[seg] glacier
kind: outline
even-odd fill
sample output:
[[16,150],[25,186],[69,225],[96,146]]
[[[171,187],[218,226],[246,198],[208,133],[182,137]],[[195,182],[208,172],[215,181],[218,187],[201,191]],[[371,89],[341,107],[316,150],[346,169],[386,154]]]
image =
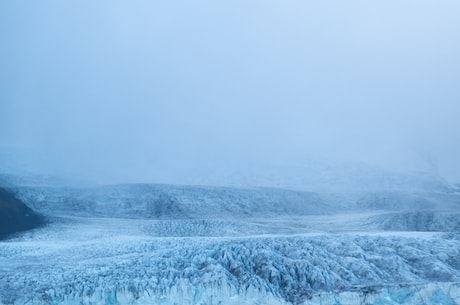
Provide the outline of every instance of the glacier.
[[337,305],[366,304],[372,305],[395,304],[460,304],[460,195],[457,188],[437,181],[434,186],[407,190],[393,188],[329,192],[258,187],[230,187],[142,184],[77,187],[49,185],[16,185],[8,187],[28,206],[47,217],[49,224],[44,227],[18,234],[0,242],[0,305],[51,304],[276,304],[333,304]]
[[[458,305],[460,294],[460,238],[459,234],[431,233],[392,234],[387,235],[363,233],[328,235],[319,234],[294,236],[203,238],[176,237],[172,238],[142,236],[126,222],[106,223],[86,223],[87,228],[61,227],[48,228],[47,237],[41,239],[34,236],[38,232],[32,232],[16,240],[2,243],[0,249],[2,254],[0,283],[4,290],[0,299],[3,304],[144,304],[326,304],[334,299],[337,304],[397,304],[393,303],[379,303],[386,299],[403,298],[401,304],[437,304],[429,301],[438,294]],[[77,237],[72,240],[63,241],[63,236]],[[98,226],[100,231],[87,231]],[[82,228],[83,232],[71,232]],[[111,238],[116,231],[117,239]]]

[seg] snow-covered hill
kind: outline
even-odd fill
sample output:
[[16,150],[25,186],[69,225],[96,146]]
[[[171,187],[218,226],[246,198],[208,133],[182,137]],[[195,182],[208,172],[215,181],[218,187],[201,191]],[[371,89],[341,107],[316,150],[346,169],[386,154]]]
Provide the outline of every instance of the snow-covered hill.
[[92,216],[129,218],[168,219],[193,219],[257,217],[269,217],[285,215],[314,215],[340,213],[351,210],[360,211],[384,210],[389,211],[454,211],[460,209],[460,195],[448,190],[441,192],[435,188],[429,188],[415,192],[406,190],[392,191],[385,190],[334,192],[324,192],[296,191],[272,188],[253,187],[249,188],[192,186],[149,184],[127,184],[96,187],[75,187],[25,186],[11,188],[17,195],[32,208],[44,214],[74,216]]
[[428,190],[442,192],[449,192],[453,191],[453,185],[440,177],[426,172],[412,171],[396,171],[388,170],[362,163],[345,161],[309,159],[301,164],[293,165],[261,164],[254,162],[244,167],[238,166],[226,168],[221,166],[202,168],[184,172],[178,177],[172,177],[168,180],[162,179],[163,182],[220,186],[243,187],[249,186],[256,187],[269,187],[307,191],[324,192],[350,192],[399,191],[419,192]]
[[36,210],[48,214],[61,214],[69,216],[92,216],[161,219],[232,218],[268,215],[272,216],[281,215],[299,215],[322,214],[333,211],[316,193],[263,188],[236,188],[160,185],[137,184],[86,188],[23,187],[15,189],[18,196]]

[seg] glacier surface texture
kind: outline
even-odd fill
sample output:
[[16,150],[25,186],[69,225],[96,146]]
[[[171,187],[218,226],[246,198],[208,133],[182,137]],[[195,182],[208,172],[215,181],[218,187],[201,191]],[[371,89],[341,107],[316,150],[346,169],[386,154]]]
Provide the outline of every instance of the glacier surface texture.
[[435,181],[429,186],[407,189],[381,189],[330,192],[257,188],[180,186],[139,184],[76,188],[38,185],[16,185],[8,188],[29,207],[47,217],[49,225],[12,236],[0,242],[0,305],[51,304],[295,304],[372,304],[376,305],[393,304],[460,304],[460,193],[457,187]]

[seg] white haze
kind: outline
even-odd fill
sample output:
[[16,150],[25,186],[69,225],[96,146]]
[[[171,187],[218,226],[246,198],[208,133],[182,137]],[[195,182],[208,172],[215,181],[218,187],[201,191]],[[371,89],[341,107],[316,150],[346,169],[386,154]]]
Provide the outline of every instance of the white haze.
[[460,181],[460,24],[460,1],[358,1],[62,1],[4,1],[0,4],[0,146],[3,166],[15,170],[29,170],[105,182],[149,181],[154,182],[181,182],[183,176],[207,168],[217,171],[236,170],[256,164],[261,167],[274,165],[297,166],[320,159],[357,161],[393,170],[417,170],[430,172],[452,181]]

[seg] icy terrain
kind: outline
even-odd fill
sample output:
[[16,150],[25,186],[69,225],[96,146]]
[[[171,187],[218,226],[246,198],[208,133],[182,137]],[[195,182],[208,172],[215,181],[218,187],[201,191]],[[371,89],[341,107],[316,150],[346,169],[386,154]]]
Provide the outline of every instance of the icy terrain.
[[407,190],[390,188],[347,192],[323,192],[295,191],[272,188],[244,188],[156,185],[143,184],[72,188],[68,187],[21,185],[9,188],[34,210],[48,216],[49,226],[21,234],[0,243],[0,304],[282,304],[460,304],[460,197],[456,187],[436,182],[433,186]]

